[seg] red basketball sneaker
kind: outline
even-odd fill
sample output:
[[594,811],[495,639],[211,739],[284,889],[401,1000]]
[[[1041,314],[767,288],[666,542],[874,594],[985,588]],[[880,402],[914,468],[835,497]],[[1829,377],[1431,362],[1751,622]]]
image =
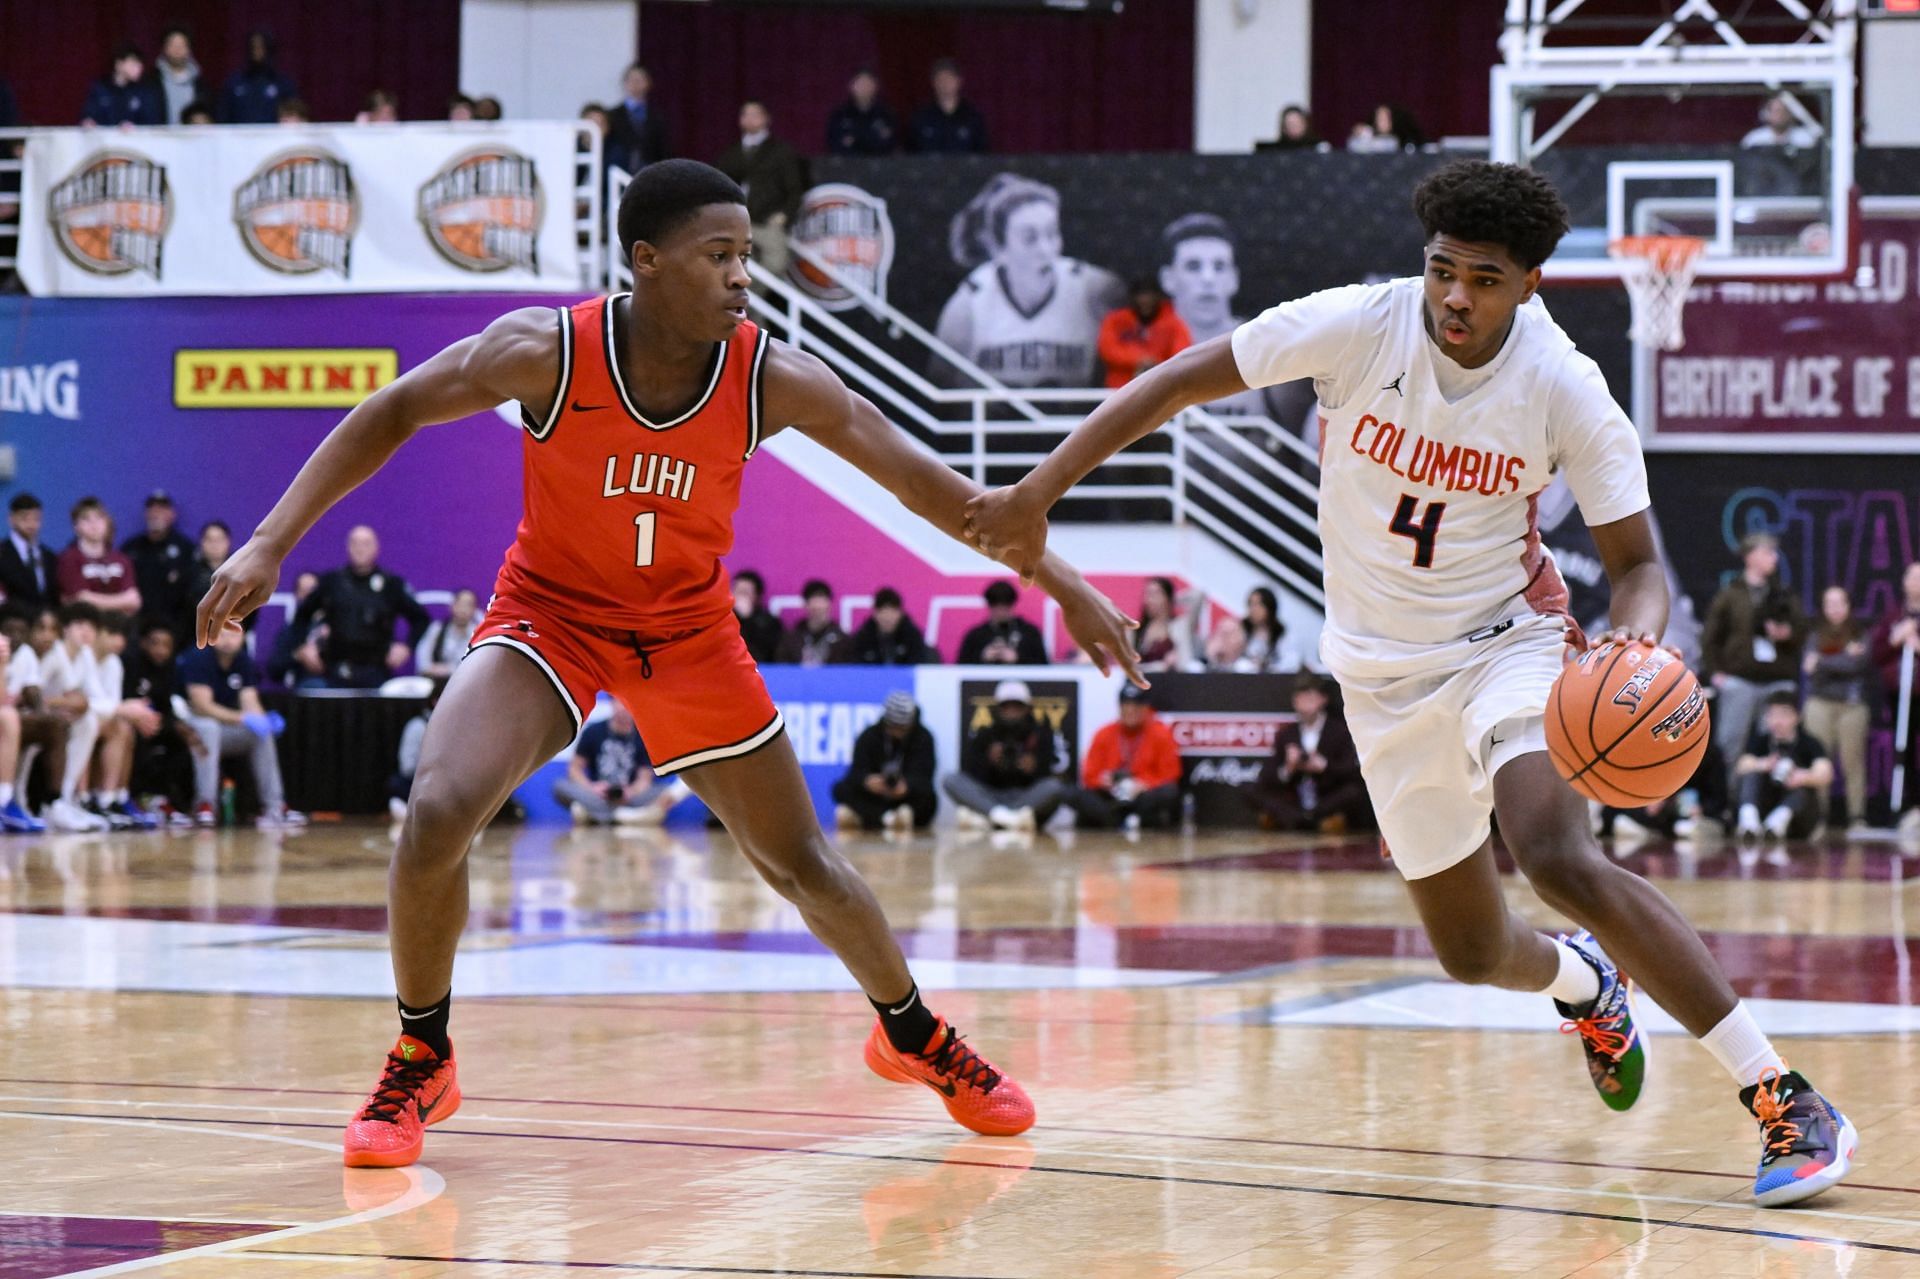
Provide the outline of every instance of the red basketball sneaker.
[[383,1076],[363,1107],[347,1127],[344,1142],[344,1164],[350,1167],[402,1167],[416,1162],[424,1147],[424,1127],[444,1120],[456,1112],[462,1099],[456,1080],[456,1061],[451,1054],[443,1061],[426,1044],[403,1034],[387,1057]]
[[942,1017],[926,1049],[919,1053],[902,1053],[893,1047],[877,1019],[865,1047],[865,1061],[874,1073],[893,1082],[922,1084],[939,1093],[950,1116],[963,1127],[987,1136],[1011,1136],[1025,1131],[1035,1123],[1035,1107],[1023,1089],[980,1057]]

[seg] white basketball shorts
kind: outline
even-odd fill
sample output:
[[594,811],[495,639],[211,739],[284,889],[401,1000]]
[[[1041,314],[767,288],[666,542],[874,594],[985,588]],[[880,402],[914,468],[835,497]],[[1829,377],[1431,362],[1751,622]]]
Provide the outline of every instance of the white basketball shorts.
[[1490,836],[1494,774],[1518,755],[1545,750],[1544,715],[1552,686],[1569,656],[1564,618],[1528,614],[1446,645],[1413,651],[1384,645],[1377,658],[1355,658],[1352,643],[1335,671],[1344,695],[1345,712],[1383,837],[1395,865],[1406,879],[1425,878],[1454,866],[1475,852]]

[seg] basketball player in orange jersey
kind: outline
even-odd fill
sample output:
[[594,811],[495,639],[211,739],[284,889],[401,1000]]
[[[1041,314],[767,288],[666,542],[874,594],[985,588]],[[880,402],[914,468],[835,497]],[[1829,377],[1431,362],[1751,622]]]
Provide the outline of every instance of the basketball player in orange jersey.
[[[1542,266],[1567,230],[1567,208],[1545,177],[1515,166],[1463,160],[1427,178],[1412,199],[1427,238],[1421,276],[1333,289],[1285,303],[1152,369],[1109,399],[1020,483],[973,500],[966,536],[1024,571],[1041,563],[1050,505],[1102,461],[1190,406],[1312,377],[1322,413],[1321,528],[1328,612],[1321,651],[1345,692],[1347,718],[1384,837],[1444,968],[1457,980],[1550,995],[1584,1048],[1589,1075],[1607,1106],[1624,1111],[1641,1096],[1647,1049],[1633,1011],[1630,974],[1728,1070],[1763,1136],[1753,1193],[1762,1207],[1801,1202],[1845,1177],[1858,1142],[1853,1125],[1781,1058],[1689,923],[1656,887],[1601,854],[1583,801],[1554,769],[1546,750],[1543,711],[1578,630],[1566,616],[1567,590],[1538,533],[1537,496],[1561,472],[1588,522],[1611,587],[1611,642],[1656,641],[1668,622],[1668,579],[1656,548],[1640,440],[1592,361],[1576,349],[1536,296]],[[1571,937],[1541,934],[1508,907],[1494,860],[1489,817],[1496,814],[1505,845],[1541,899],[1581,926]]]
[[[869,1067],[889,1080],[934,1088],[955,1120],[980,1134],[1017,1134],[1035,1122],[1032,1101],[925,1005],[871,890],[820,831],[797,760],[735,621],[723,556],[730,551],[743,468],[770,434],[799,429],[885,484],[912,511],[957,539],[974,486],[915,444],[813,357],[773,341],[747,321],[750,233],[743,191],[717,170],[688,160],[647,166],[625,191],[616,226],[634,274],[634,292],[555,309],[518,309],[438,354],[365,400],[323,441],[246,545],[221,568],[197,613],[202,646],[269,598],[288,552],[326,510],[370,476],[419,429],[519,402],[523,413],[524,513],[486,615],[430,722],[390,877],[390,935],[402,1030],[373,1092],[346,1130],[347,1165],[402,1166],[420,1157],[425,1126],[451,1116],[461,1100],[448,1024],[456,943],[468,914],[468,846],[512,790],[574,739],[602,689],[632,710],[658,774],[678,773],[726,825],[749,860],[847,966],[879,1014],[864,1051]],[[1104,671],[1117,663],[1140,681],[1125,635],[1132,622],[1065,564],[1050,556],[1037,569],[1073,637]]]

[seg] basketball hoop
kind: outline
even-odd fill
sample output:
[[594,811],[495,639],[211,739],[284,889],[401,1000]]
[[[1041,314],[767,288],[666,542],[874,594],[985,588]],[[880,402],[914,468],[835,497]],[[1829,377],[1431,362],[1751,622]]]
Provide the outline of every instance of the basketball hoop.
[[1688,291],[1695,277],[1706,241],[1699,237],[1675,235],[1643,235],[1618,238],[1609,244],[1609,255],[1622,264],[1622,279],[1630,294],[1633,321],[1628,335],[1635,342],[1669,351],[1679,350],[1684,344],[1682,317]]

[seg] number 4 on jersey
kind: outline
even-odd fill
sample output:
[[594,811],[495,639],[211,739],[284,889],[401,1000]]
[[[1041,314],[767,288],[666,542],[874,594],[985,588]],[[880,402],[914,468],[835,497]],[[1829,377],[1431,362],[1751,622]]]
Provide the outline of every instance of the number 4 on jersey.
[[1447,504],[1439,501],[1431,502],[1417,524],[1414,519],[1418,501],[1413,495],[1403,495],[1389,525],[1390,533],[1409,538],[1414,542],[1413,566],[1426,569],[1433,566],[1436,538]]

